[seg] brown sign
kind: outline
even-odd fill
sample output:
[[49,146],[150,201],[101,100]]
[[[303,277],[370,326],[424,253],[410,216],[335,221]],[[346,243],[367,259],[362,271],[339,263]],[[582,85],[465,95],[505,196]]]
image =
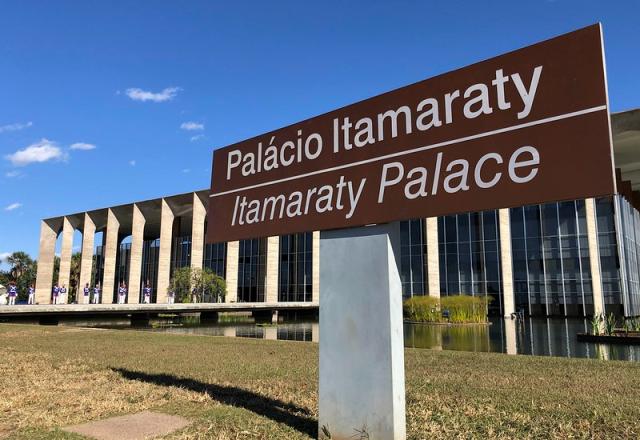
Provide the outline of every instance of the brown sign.
[[215,151],[209,204],[207,242],[215,242],[354,226],[441,215],[615,194],[615,186],[601,30],[600,25],[595,25],[362,101],[334,111]]

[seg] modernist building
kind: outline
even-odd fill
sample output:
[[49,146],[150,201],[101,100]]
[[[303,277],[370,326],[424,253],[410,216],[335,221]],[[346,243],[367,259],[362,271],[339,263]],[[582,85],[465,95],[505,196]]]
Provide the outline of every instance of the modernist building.
[[[594,313],[613,312],[628,316],[640,316],[640,109],[612,115],[612,121],[618,195],[603,198],[567,201],[401,222],[401,272],[404,296],[469,294],[492,296],[491,311],[504,316],[520,310],[531,316],[588,316]],[[125,281],[129,288],[127,303],[139,303],[142,284],[148,280],[153,287],[153,302],[165,302],[172,271],[182,266],[208,267],[227,280],[227,302],[319,301],[319,232],[315,232],[207,245],[204,241],[208,190],[193,192],[42,220],[36,292],[36,302],[50,303],[56,241],[61,233],[59,284],[69,284],[74,231],[82,231],[82,254],[79,285],[101,283],[103,303],[114,303],[118,282]]]

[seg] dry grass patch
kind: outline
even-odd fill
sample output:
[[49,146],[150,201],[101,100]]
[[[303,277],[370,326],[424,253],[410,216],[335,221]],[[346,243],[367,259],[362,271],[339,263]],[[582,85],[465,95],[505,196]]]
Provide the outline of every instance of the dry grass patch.
[[[9,433],[12,438],[72,438],[54,428],[117,415],[128,414],[148,409],[188,417],[193,425],[164,438],[173,439],[308,439],[314,437],[317,423],[318,344],[228,338],[200,337],[129,331],[65,332],[63,328],[52,328],[0,325],[1,369],[12,374],[0,376],[0,411],[9,411],[0,421],[0,432]],[[640,438],[640,363],[408,349],[405,353],[407,386],[407,422],[409,439],[492,438]]]
[[117,373],[99,366],[89,360],[72,359],[64,361],[56,361],[50,353],[21,353],[12,349],[5,349],[0,358],[0,370],[11,373],[0,375],[0,413],[4,415],[0,420],[0,432],[12,432],[27,428],[51,428],[75,424],[119,414],[133,413],[175,401],[199,402],[210,400],[206,395],[173,387],[169,388],[127,380]]

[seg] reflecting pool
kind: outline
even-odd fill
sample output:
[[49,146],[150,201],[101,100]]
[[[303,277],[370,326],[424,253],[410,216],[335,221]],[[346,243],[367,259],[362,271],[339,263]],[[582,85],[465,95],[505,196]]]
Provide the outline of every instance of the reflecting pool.
[[[404,323],[404,341],[406,347],[442,350],[451,350],[546,356],[572,357],[636,361],[640,360],[640,346],[586,343],[577,341],[576,333],[589,331],[589,321],[581,319],[541,318],[526,318],[522,320],[508,320],[496,318],[491,320],[490,325],[464,325],[454,326]],[[314,342],[319,341],[319,324],[315,321],[301,321],[283,322],[276,324],[259,324],[249,317],[222,317],[218,323],[201,322],[197,316],[184,316],[182,317],[154,319],[145,327],[131,327],[129,320],[85,320],[65,321],[60,324],[88,327],[110,328],[169,333]]]

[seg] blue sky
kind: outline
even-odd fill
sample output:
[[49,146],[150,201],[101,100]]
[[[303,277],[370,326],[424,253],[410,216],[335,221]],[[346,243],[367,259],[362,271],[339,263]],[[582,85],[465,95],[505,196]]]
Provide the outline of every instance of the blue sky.
[[640,107],[639,1],[555,1],[459,2],[455,1],[387,2],[197,2],[16,1],[3,3],[0,25],[0,255],[22,249],[37,257],[40,219],[63,214],[206,188],[209,184],[212,149],[441,73],[600,21],[604,27],[611,110],[615,111]]

